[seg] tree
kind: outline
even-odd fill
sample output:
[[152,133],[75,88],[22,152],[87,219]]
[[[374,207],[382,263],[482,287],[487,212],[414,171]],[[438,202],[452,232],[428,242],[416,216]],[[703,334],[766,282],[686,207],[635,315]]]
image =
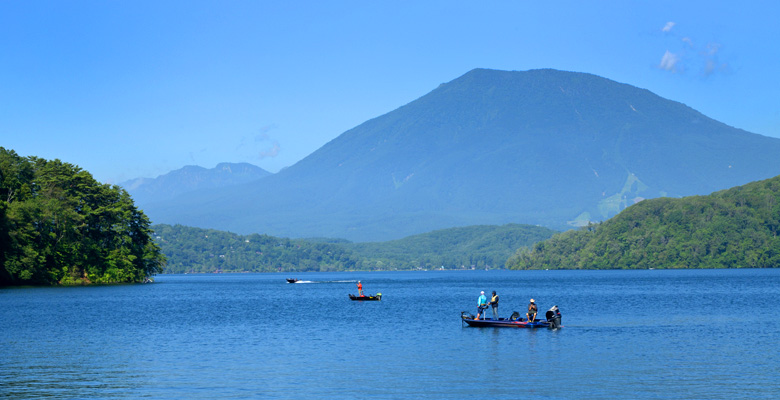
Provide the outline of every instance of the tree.
[[151,238],[148,218],[135,207],[129,195],[122,188],[98,183],[89,173],[74,165],[56,160],[51,161],[35,157],[21,158],[14,152],[0,147],[0,232],[2,271],[0,275],[0,285],[21,284],[68,284],[138,282],[162,271],[166,259]]

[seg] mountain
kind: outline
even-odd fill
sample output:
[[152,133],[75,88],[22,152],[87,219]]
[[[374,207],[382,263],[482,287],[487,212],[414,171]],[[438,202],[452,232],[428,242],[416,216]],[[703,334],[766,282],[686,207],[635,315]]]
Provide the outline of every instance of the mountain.
[[506,264],[515,269],[616,269],[719,268],[776,268],[780,263],[780,176],[752,183],[704,196],[692,196],[679,199],[663,198],[646,200],[630,207],[608,221],[577,231],[567,231],[535,245],[531,251],[520,250]]
[[139,178],[123,182],[118,184],[130,193],[137,205],[142,208],[149,203],[169,200],[183,194],[201,189],[212,190],[217,188],[249,182],[271,175],[271,173],[259,167],[246,163],[221,163],[211,170],[198,166],[186,166],[182,168],[154,178]]
[[563,229],[607,219],[641,199],[663,196],[676,197],[703,194],[780,174],[780,140],[747,132],[722,124],[680,103],[662,98],[648,91],[590,74],[546,69],[517,72],[475,69],[410,103],[349,130],[289,168],[261,180],[216,191],[201,192],[147,206],[145,210],[155,223],[175,223],[247,233],[254,232],[293,237],[341,237],[356,241],[390,240],[437,229],[470,225],[520,223]]

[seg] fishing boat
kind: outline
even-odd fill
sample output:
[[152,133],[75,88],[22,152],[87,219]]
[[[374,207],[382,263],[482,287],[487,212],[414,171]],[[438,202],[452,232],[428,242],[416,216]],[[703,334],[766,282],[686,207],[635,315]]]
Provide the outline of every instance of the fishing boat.
[[375,294],[377,295],[364,295],[356,296],[352,294],[349,294],[349,298],[354,301],[380,301],[383,294],[379,293]]
[[561,315],[557,306],[554,306],[546,312],[544,320],[540,319],[536,319],[529,321],[525,318],[520,318],[518,312],[514,312],[510,318],[499,318],[498,320],[491,318],[481,319],[477,319],[471,314],[465,311],[461,311],[461,318],[462,324],[474,327],[498,327],[521,328],[542,328],[557,329],[562,327],[561,322]]
[[295,283],[299,281],[298,279],[290,278],[286,278],[287,283]]

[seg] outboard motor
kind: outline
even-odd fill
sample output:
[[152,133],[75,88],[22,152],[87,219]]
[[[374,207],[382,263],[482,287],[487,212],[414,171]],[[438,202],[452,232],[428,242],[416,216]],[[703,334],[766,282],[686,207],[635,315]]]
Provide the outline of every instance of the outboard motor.
[[550,324],[550,329],[557,329],[561,327],[561,320],[562,316],[556,304],[551,309],[547,311],[545,315],[547,320]]
[[469,313],[466,311],[462,311],[461,314],[461,318],[464,319],[474,320],[475,318],[475,316],[470,313]]

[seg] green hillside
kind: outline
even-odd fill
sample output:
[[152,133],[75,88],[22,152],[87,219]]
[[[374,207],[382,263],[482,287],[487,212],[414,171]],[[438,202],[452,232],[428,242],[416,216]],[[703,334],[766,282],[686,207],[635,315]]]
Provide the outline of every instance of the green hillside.
[[541,227],[515,224],[508,224],[500,226],[487,226],[487,225],[445,229],[386,242],[358,243],[344,245],[363,258],[370,261],[373,265],[402,266],[406,269],[419,267],[429,269],[443,266],[447,269],[496,267],[503,268],[505,261],[515,250],[518,246],[529,247],[538,242],[550,238],[556,231]]
[[401,270],[445,268],[449,269],[466,268],[503,267],[506,259],[520,246],[530,246],[536,242],[549,238],[555,232],[545,228],[523,225],[481,226],[447,229],[388,242],[366,243],[350,243],[343,240],[315,239],[289,239],[257,234],[241,235],[223,231],[161,224],[154,226],[155,239],[168,259],[167,273],[203,272],[286,272],[364,270]]
[[725,268],[772,268],[780,266],[780,176],[703,196],[695,196],[679,199],[661,198],[643,201],[630,207],[608,221],[579,230],[560,233],[546,241],[537,243],[531,250],[520,249],[506,264],[513,269],[612,269]]
[[325,271],[352,270],[358,268],[359,260],[352,252],[338,245],[324,242],[309,242],[256,234],[242,235],[210,229],[193,228],[180,225],[175,226],[160,224],[152,227],[155,233],[155,239],[168,259],[166,273],[241,272],[278,272]]
[[150,237],[149,220],[134,204],[128,193],[120,187],[98,183],[89,173],[74,165],[57,160],[47,160],[36,157],[22,157],[13,151],[0,147],[0,285],[40,285],[141,282],[162,270],[166,260]]

